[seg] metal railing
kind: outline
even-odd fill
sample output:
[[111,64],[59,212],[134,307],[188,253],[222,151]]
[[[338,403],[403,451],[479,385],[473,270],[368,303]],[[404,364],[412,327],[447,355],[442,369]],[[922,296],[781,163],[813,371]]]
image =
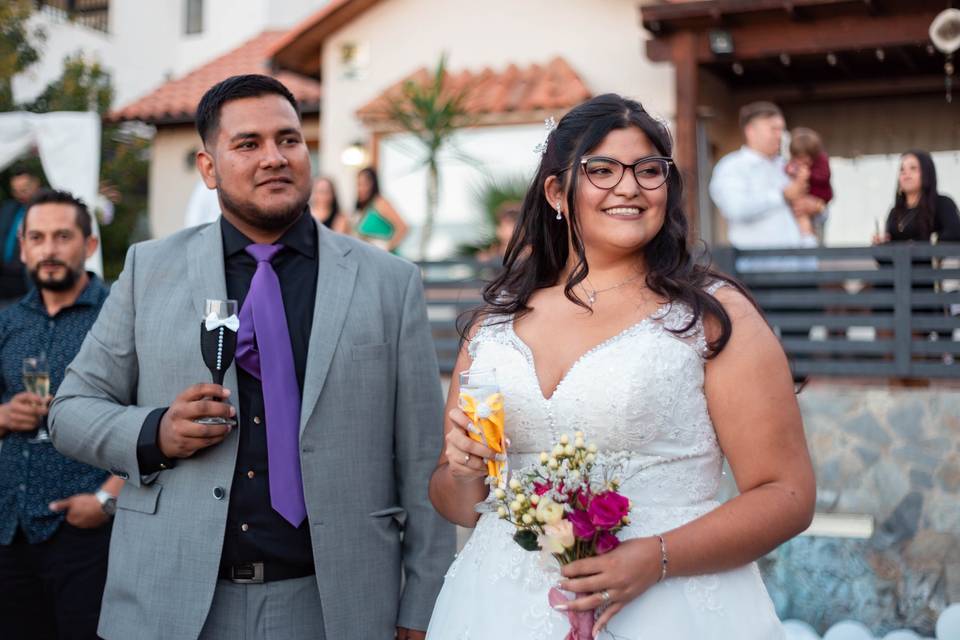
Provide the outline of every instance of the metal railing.
[[62,20],[69,20],[95,30],[105,33],[109,33],[109,14],[110,0],[35,0],[35,4],[39,10],[46,12]]
[[[788,250],[740,251],[727,247],[713,249],[714,265],[745,283],[780,338],[795,375],[914,378],[960,378],[960,315],[960,243],[933,245],[897,244],[867,247]],[[459,314],[479,305],[481,285],[495,273],[497,265],[468,260],[422,263],[430,320],[442,372],[452,372],[459,344],[455,321]]]

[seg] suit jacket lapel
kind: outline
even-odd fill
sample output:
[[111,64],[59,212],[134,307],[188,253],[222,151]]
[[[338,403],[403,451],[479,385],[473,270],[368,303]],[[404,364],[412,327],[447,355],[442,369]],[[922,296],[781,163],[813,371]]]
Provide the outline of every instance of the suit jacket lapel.
[[208,225],[191,238],[187,250],[189,286],[192,292],[198,320],[202,318],[206,299],[227,299],[222,236],[219,221]]
[[339,245],[334,234],[322,225],[318,225],[318,272],[315,305],[311,330],[301,409],[300,431],[301,435],[315,407],[329,370],[346,318],[354,290],[357,268],[356,262],[348,256],[350,249]]
[[[196,313],[195,322],[192,327],[199,332],[198,324],[203,317],[206,299],[227,299],[222,235],[219,219],[201,230],[190,239],[187,249],[188,273],[189,285]],[[227,370],[223,384],[232,391],[234,399],[238,397],[238,388],[235,364]],[[201,354],[197,351],[197,358],[201,358]]]

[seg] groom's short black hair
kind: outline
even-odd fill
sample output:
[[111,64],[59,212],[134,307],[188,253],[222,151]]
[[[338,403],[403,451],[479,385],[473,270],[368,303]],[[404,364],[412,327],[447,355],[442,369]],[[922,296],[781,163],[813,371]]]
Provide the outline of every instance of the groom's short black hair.
[[247,74],[230,77],[212,86],[203,96],[198,105],[195,118],[197,131],[205,144],[218,127],[221,108],[226,103],[233,100],[273,94],[279,95],[287,100],[300,118],[300,110],[296,99],[287,87],[277,80],[269,76],[258,74]]

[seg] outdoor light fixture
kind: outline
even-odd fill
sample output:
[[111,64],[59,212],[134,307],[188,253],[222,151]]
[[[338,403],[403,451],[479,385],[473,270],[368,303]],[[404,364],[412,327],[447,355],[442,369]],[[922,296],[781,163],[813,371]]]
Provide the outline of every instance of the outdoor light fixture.
[[826,59],[828,65],[832,66],[836,66],[838,61],[837,56],[833,53],[832,52],[827,54]]
[[884,61],[885,57],[885,53],[883,49],[879,48],[877,48],[875,52],[876,59],[881,62]]
[[734,45],[732,36],[728,31],[722,30],[711,30],[708,35],[710,51],[714,54],[720,56],[732,55],[734,51]]
[[359,140],[352,143],[343,150],[340,158],[343,165],[350,167],[359,167],[367,163],[367,155],[365,147]]
[[738,76],[742,76],[744,73],[744,69],[742,65],[738,62],[732,64],[732,69],[733,73]]
[[791,62],[791,59],[789,54],[785,53],[781,53],[779,57],[780,62],[784,66],[790,66]]

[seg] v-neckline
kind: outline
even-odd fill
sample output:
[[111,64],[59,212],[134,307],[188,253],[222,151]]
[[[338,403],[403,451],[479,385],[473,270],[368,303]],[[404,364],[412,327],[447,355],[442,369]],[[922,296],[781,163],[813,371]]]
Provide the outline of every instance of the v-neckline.
[[556,397],[558,392],[575,369],[586,359],[593,354],[603,349],[641,326],[654,319],[660,319],[668,313],[671,305],[669,301],[658,306],[654,311],[590,348],[576,358],[559,379],[549,396],[545,394],[536,365],[536,358],[531,348],[517,333],[515,329],[515,317],[511,316],[507,325],[509,331],[525,356],[531,370],[540,397],[544,402],[549,403]]

